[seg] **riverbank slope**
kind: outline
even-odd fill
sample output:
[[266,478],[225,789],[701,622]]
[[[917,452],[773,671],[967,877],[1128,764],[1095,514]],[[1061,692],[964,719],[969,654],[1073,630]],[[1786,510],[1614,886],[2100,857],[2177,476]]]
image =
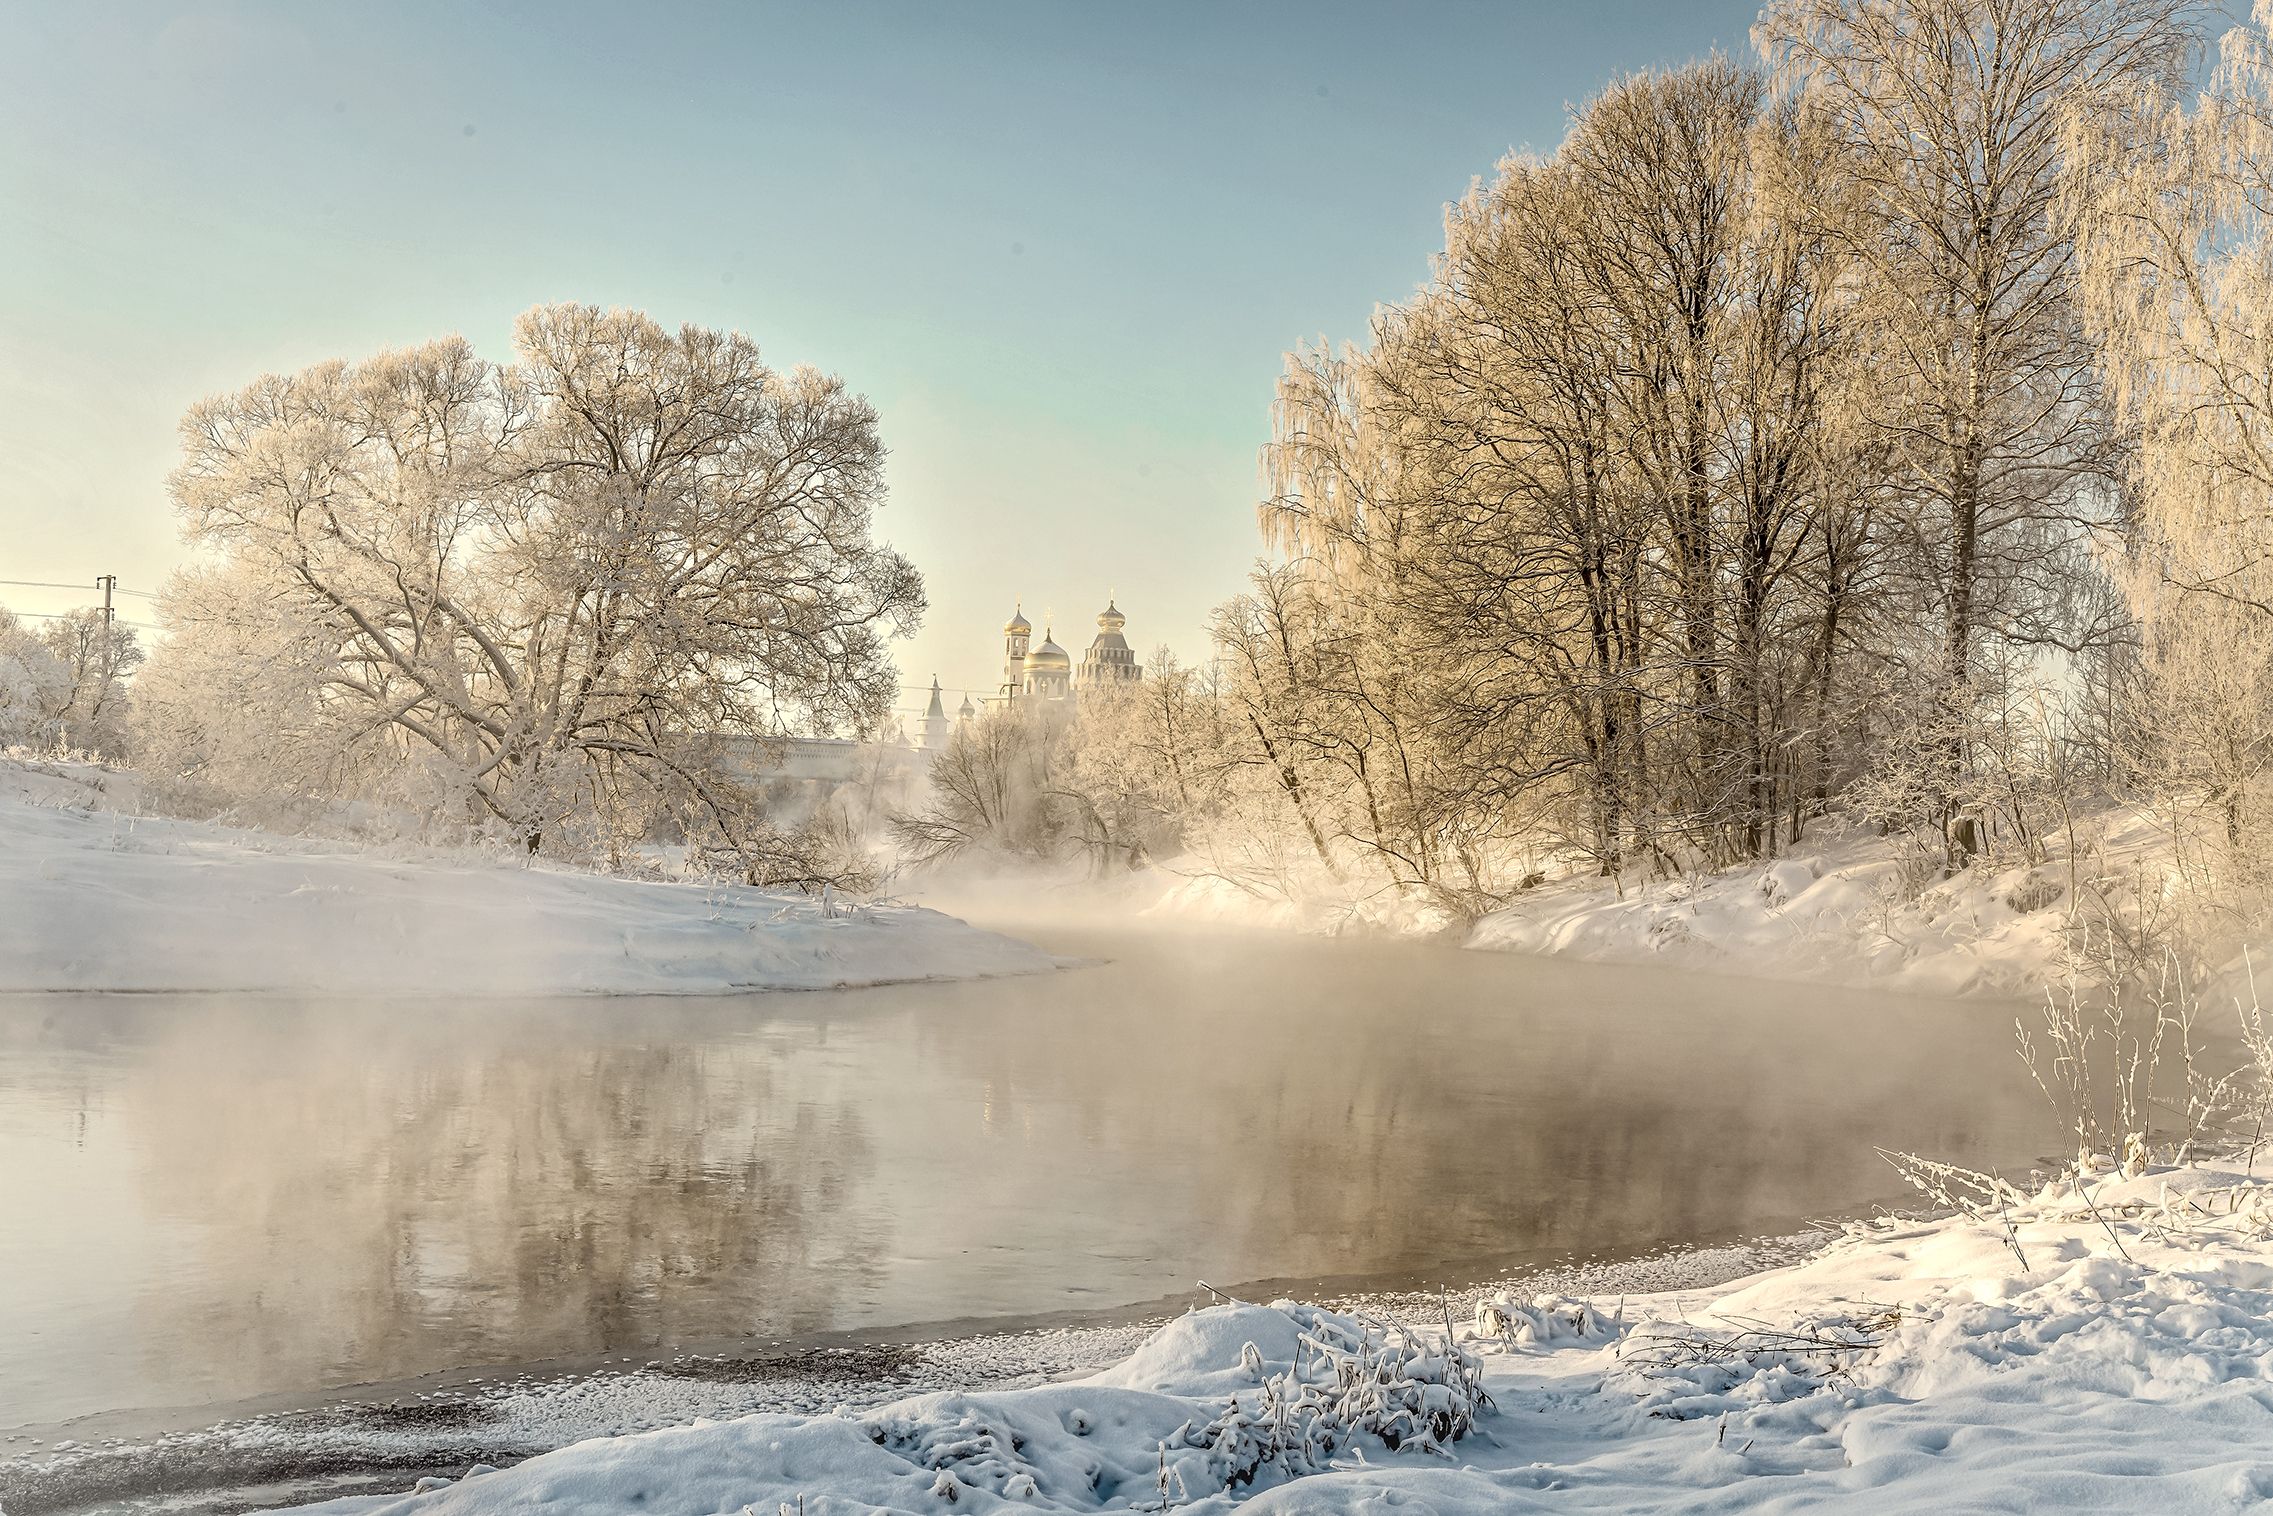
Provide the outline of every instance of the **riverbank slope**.
[[142,815],[132,774],[91,765],[0,759],[0,991],[212,991],[435,996],[694,994],[823,988],[1038,972],[1058,962],[1040,949],[918,906],[815,898],[725,885],[648,881],[580,873],[489,856],[399,848],[374,853],[349,844]]
[[730,1510],[824,1514],[1159,1509],[1360,1514],[1396,1507],[1456,1516],[1520,1510],[1669,1511],[2228,1510],[2273,1496],[2273,1280],[2263,1242],[2273,1231],[2273,1185],[2237,1168],[2195,1166],[2061,1183],[1978,1216],[1856,1224],[1822,1253],[1725,1287],[1612,1300],[1547,1296],[1485,1300],[1470,1323],[1383,1321],[1294,1304],[1213,1306],[1170,1323],[1114,1367],[1080,1380],[992,1392],[925,1394],[862,1412],[771,1414],[579,1443],[507,1469],[309,1508],[334,1516],[488,1516],[496,1511],[691,1516]]
[[1470,948],[1610,962],[1652,963],[1755,977],[1879,987],[1918,994],[2003,997],[2037,994],[2062,977],[2081,896],[2100,909],[2142,878],[2160,878],[2168,847],[2159,829],[2140,816],[2112,813],[2093,817],[2080,858],[2054,838],[2042,863],[1981,863],[1946,879],[1903,838],[1825,826],[1787,857],[1711,872],[1614,884],[1580,868],[1542,881],[1505,907],[1467,923],[1422,892],[1329,880],[1319,871],[1257,884],[1186,857],[1123,881],[1086,887],[1124,909],[1180,920],[1328,934],[1373,932],[1440,937]]

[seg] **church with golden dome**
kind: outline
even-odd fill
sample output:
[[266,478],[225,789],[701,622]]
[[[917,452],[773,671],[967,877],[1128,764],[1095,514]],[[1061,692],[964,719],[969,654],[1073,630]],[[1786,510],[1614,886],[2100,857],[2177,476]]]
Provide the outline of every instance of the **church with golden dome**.
[[1004,627],[1005,651],[1004,676],[996,698],[1002,704],[1069,701],[1078,691],[1097,690],[1140,680],[1143,669],[1122,632],[1127,620],[1111,601],[1097,618],[1098,632],[1081,659],[1077,679],[1072,657],[1054,641],[1054,631],[1046,625],[1040,644],[1032,643],[1031,624],[1018,609]]
[[[1142,678],[1142,667],[1124,635],[1125,618],[1109,597],[1108,607],[1097,617],[1098,631],[1079,663],[1078,676],[1071,656],[1054,641],[1054,634],[1047,624],[1040,644],[1033,644],[1031,624],[1018,609],[1004,627],[1005,658],[1002,682],[989,704],[998,708],[1023,705],[1040,710],[1073,711],[1076,695],[1134,683]],[[977,713],[969,694],[965,694],[955,718],[948,715],[940,682],[935,674],[921,727],[921,748],[926,751],[944,750],[953,729],[972,720]]]

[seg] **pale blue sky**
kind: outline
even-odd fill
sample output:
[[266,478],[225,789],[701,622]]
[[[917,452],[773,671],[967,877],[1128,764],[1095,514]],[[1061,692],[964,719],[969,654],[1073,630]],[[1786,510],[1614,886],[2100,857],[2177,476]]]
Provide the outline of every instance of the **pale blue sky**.
[[[1502,4],[902,4],[724,5],[100,3],[0,0],[0,579],[83,582],[104,571],[151,590],[182,557],[163,489],[177,416],[196,397],[274,371],[459,330],[500,358],[513,314],[540,300],[584,300],[749,331],[775,363],[809,362],[840,373],[878,406],[893,459],[881,531],[925,571],[933,609],[901,656],[910,706],[935,671],[952,687],[992,688],[1013,596],[1078,652],[1109,589],[1129,616],[1132,642],[1200,652],[1207,609],[1235,590],[1256,546],[1252,507],[1272,381],[1290,343],[1361,335],[1369,312],[1424,280],[1445,205],[1510,148],[1553,148],[1571,105],[1625,70],[1745,47],[1756,0],[1502,0]],[[0,586],[0,604],[51,611],[82,597]]]

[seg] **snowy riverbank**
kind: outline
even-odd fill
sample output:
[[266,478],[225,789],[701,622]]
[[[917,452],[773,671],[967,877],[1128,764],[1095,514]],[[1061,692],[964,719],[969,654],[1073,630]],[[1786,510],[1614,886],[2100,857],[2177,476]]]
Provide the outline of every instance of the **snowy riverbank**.
[[[1622,892],[1583,870],[1549,880],[1502,909],[1466,924],[1419,892],[1334,887],[1317,878],[1297,879],[1291,889],[1253,888],[1185,859],[1121,883],[1092,888],[1152,917],[1327,934],[1370,932],[1446,937],[1470,948],[1609,962],[1648,962],[1757,977],[1869,986],[1918,994],[2008,996],[2035,994],[2061,973],[2073,884],[2064,856],[2033,866],[1976,866],[1950,879],[1936,879],[1895,840],[1857,828],[1820,833],[1787,857],[1708,874],[1627,884]],[[2081,868],[2086,880],[2157,861],[2158,832],[2138,817],[2114,816]]]
[[[625,1435],[764,1412],[811,1416],[953,1390],[1017,1390],[1101,1372],[1128,1357],[1187,1304],[1162,1302],[1085,1321],[933,1335],[921,1326],[722,1346],[721,1352],[610,1360],[578,1370],[464,1371],[346,1392],[335,1401],[259,1409],[207,1424],[207,1412],[101,1415],[0,1435],[0,1509],[29,1514],[102,1509],[159,1496],[198,1496],[219,1509],[240,1509],[257,1489],[270,1505],[356,1493],[401,1493],[423,1476],[460,1476],[474,1463],[508,1465],[582,1440]],[[1667,1250],[1627,1259],[1564,1264],[1450,1294],[1451,1309],[1464,1320],[1479,1303],[1505,1290],[1619,1296],[1674,1289],[1700,1289],[1802,1257],[1824,1244],[1822,1233],[1731,1245]],[[1395,1316],[1437,1313],[1440,1297],[1391,1294],[1337,1298],[1336,1307]]]
[[858,1413],[756,1415],[586,1443],[414,1493],[328,1502],[328,1516],[485,1516],[490,1513],[885,1512],[1159,1509],[1214,1511],[1365,1513],[1394,1506],[1455,1516],[1514,1510],[1734,1511],[2227,1510],[2273,1494],[2273,1184],[2234,1169],[2194,1167],[2046,1189],[2002,1218],[1860,1224],[1820,1254],[1728,1285],[1619,1299],[1540,1296],[1486,1300],[1457,1330],[1467,1362],[1447,1359],[1438,1317],[1409,1312],[1401,1329],[1300,1305],[1213,1307],[1171,1322],[1111,1368],[1083,1379],[987,1392],[925,1394]]
[[1035,972],[1056,966],[1042,950],[927,909],[899,904],[832,901],[725,886],[630,880],[461,855],[370,853],[342,844],[136,814],[131,776],[86,766],[0,761],[0,991],[213,991],[438,995],[686,994],[805,989]]

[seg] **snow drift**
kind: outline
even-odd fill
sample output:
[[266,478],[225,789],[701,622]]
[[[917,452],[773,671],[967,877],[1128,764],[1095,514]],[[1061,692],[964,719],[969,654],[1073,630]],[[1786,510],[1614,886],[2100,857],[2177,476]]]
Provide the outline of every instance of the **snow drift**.
[[1945,880],[1931,876],[1901,837],[1881,837],[1866,827],[1821,827],[1803,852],[1715,872],[1627,883],[1622,890],[1580,869],[1549,880],[1472,922],[1463,920],[1418,889],[1357,889],[1311,872],[1266,882],[1236,880],[1187,858],[1109,888],[1114,898],[1157,918],[1323,934],[1376,933],[1439,938],[1471,948],[1607,962],[1650,962],[1745,976],[1855,985],[1939,995],[2015,996],[2036,993],[2061,977],[2071,937],[2075,880],[2164,864],[2166,848],[2155,826],[2137,816],[2117,815],[2086,860],[2057,853],[2037,864],[1981,862]]
[[129,814],[132,781],[96,768],[0,762],[0,991],[218,991],[398,995],[690,994],[835,987],[1045,971],[1057,962],[1037,948],[920,907],[802,897],[731,886],[640,881],[475,858],[374,855],[351,846]]

